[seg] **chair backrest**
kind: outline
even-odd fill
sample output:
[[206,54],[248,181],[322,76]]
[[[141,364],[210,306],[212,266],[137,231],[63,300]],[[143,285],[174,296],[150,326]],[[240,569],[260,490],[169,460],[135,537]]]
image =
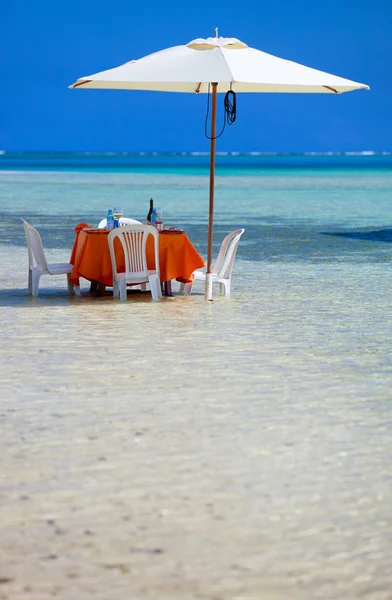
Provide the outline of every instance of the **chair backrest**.
[[35,265],[41,268],[43,272],[49,272],[48,265],[44,251],[40,235],[36,229],[26,221],[23,219],[21,219],[23,223],[25,232],[28,252],[29,262],[29,266],[31,269],[35,266],[34,261],[35,259]]
[[134,224],[120,227],[111,231],[108,236],[108,240],[114,279],[117,279],[118,272],[114,246],[114,242],[117,237],[120,242],[124,251],[126,277],[131,278],[142,276],[147,278],[148,274],[148,269],[146,251],[147,239],[151,234],[153,238],[154,244],[155,269],[159,277],[159,234],[155,227],[141,224]]
[[[121,217],[119,221],[119,225],[122,226],[130,224],[141,224],[141,222],[137,220],[129,218],[123,217]],[[101,229],[105,228],[107,224],[107,219],[105,218],[103,219],[102,219],[98,225],[98,228]]]
[[224,239],[222,243],[216,260],[212,268],[212,273],[221,278],[230,279],[235,257],[240,239],[245,230],[246,229],[239,229],[228,234]]

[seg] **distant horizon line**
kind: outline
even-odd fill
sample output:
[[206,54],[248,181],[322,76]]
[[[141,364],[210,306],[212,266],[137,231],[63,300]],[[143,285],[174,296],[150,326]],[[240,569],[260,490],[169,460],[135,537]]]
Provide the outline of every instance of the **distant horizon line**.
[[[35,151],[27,150],[0,150],[0,156],[25,155],[47,155],[47,154],[83,156],[133,156],[144,157],[167,156],[183,157],[192,156],[209,156],[209,151],[163,151],[159,152],[153,151],[78,151],[56,150]],[[234,157],[243,156],[251,157],[254,156],[260,157],[315,156],[388,156],[392,155],[392,151],[361,150],[363,151],[306,151],[302,152],[296,151],[292,152],[272,151],[249,151],[245,152],[237,151],[220,151],[216,152],[216,156]]]

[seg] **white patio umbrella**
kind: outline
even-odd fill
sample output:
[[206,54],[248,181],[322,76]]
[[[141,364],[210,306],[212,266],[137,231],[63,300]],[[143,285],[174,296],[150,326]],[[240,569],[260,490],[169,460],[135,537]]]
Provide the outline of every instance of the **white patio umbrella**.
[[236,92],[320,93],[327,94],[338,94],[359,89],[370,89],[367,85],[339,77],[286,60],[249,47],[238,39],[217,37],[217,29],[215,38],[195,39],[187,44],[169,48],[126,63],[118,67],[80,78],[69,87],[74,88],[141,90],[171,92],[208,93],[212,89],[211,122],[208,251],[205,300],[212,300],[212,245],[216,125],[216,105],[217,93],[225,93],[229,90]]

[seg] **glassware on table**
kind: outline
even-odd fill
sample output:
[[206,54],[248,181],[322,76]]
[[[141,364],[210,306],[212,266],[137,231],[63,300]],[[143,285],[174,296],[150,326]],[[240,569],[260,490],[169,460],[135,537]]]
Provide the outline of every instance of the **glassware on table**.
[[162,216],[162,209],[160,208],[155,208],[157,217],[156,222],[156,227],[158,231],[162,231],[163,227]]
[[119,227],[120,223],[120,219],[123,215],[123,212],[121,208],[115,208],[113,209],[114,221],[114,228],[115,228]]
[[110,230],[114,229],[114,218],[113,211],[112,209],[108,209],[107,215],[107,219],[106,228],[104,229]]

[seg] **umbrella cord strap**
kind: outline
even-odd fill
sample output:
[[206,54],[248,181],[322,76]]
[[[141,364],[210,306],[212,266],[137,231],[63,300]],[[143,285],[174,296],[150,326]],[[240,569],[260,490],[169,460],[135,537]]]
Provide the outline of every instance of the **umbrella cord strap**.
[[235,122],[236,118],[236,96],[235,92],[231,90],[232,84],[230,84],[230,90],[226,92],[224,100],[224,115],[223,126],[221,132],[213,138],[207,134],[207,130],[208,118],[209,114],[210,96],[210,82],[208,85],[207,103],[207,107],[205,123],[205,137],[210,140],[219,138],[223,133],[225,129],[226,124],[231,125]]

